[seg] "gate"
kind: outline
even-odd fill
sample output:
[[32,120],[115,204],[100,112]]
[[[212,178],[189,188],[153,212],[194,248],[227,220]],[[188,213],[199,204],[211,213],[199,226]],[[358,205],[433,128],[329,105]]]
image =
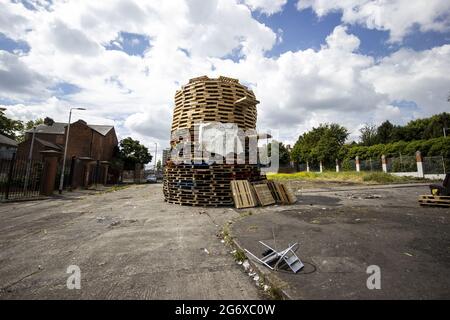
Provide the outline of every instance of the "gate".
[[31,198],[39,196],[40,190],[43,166],[43,162],[40,160],[35,160],[21,159],[16,157],[15,153],[10,159],[0,159],[0,201]]

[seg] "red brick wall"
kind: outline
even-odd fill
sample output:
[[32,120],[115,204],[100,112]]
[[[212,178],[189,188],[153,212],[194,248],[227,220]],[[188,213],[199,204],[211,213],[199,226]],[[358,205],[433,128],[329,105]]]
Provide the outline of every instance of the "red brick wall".
[[70,158],[74,155],[78,157],[90,157],[95,160],[108,161],[112,159],[114,148],[118,143],[114,129],[110,130],[106,136],[104,136],[89,127],[82,121],[78,121],[71,124],[69,138],[68,152],[67,157]]
[[[85,123],[81,121],[76,122],[71,124],[70,129],[68,145],[67,152],[67,158],[72,158],[72,156],[81,157],[90,157],[91,155],[90,153],[92,137],[92,129],[88,127]],[[66,135],[67,133],[67,127],[66,129]]]
[[[118,142],[114,129],[110,130],[106,136],[102,136],[101,134],[87,126],[84,121],[78,121],[71,124],[69,138],[67,154],[67,159],[71,159],[72,156],[81,157],[90,157],[95,160],[108,161],[112,160],[114,149]],[[64,149],[65,135],[36,133],[35,137],[60,145]],[[27,158],[31,142],[31,134],[27,134],[27,140],[19,144],[17,153],[18,157]],[[47,150],[49,149],[36,142],[33,149],[33,159],[41,159],[40,151]]]
[[[20,143],[19,144],[17,150],[17,158],[24,159],[28,159],[32,139],[31,138],[29,139],[24,141]],[[42,159],[41,151],[49,150],[53,150],[54,149],[44,146],[37,141],[35,141],[33,148],[32,159],[38,160]],[[36,134],[36,137],[38,137],[38,134]]]

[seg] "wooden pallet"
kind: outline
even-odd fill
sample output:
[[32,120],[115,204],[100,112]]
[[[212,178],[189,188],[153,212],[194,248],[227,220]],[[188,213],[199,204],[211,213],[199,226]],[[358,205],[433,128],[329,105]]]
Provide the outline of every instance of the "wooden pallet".
[[260,183],[256,184],[256,182],[253,186],[255,193],[260,204],[263,206],[271,205],[276,203],[269,188],[266,183]]
[[297,200],[297,198],[292,190],[288,185],[280,183],[281,187],[287,198],[288,205],[289,204],[294,204]]
[[233,205],[233,199],[231,187],[231,181],[236,180],[247,180],[253,182],[266,180],[265,176],[260,174],[259,166],[253,165],[210,165],[212,166],[185,164],[174,166],[164,168],[163,191],[165,200],[171,203],[176,203],[190,205],[209,206],[224,205],[226,204]]
[[236,180],[231,182],[231,187],[233,198],[235,205],[235,207],[239,209],[243,208],[256,207],[257,205],[257,200],[255,196],[253,188],[249,181],[245,180]]
[[281,204],[292,204],[296,202],[297,200],[296,196],[288,186],[282,183],[274,181],[268,181],[267,184],[276,203]]
[[418,197],[418,201],[421,206],[431,206],[446,207],[450,207],[450,196],[443,196],[425,195],[421,195]]
[[254,93],[236,79],[221,77],[214,79],[203,76],[192,79],[179,90],[175,93],[175,107],[173,115],[172,127],[171,132],[183,128],[192,128],[194,123],[203,122],[216,122],[235,123],[244,130],[256,128],[256,119],[257,115],[256,106],[259,102],[256,99]]

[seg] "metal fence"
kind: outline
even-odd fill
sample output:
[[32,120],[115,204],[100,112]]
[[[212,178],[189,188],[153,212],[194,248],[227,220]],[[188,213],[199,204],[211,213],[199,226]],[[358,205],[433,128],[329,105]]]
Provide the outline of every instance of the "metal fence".
[[0,159],[0,201],[24,198],[30,198],[39,196],[43,166],[43,162],[39,160],[17,159],[15,154],[9,159]]
[[386,159],[387,171],[390,172],[416,172],[417,170],[416,156],[401,156],[399,157],[388,158]]
[[360,160],[360,171],[382,171],[382,164],[381,159],[374,158],[370,158],[368,159]]
[[319,172],[320,170],[320,164],[317,160],[317,162],[309,162],[309,166],[310,172]]
[[423,166],[424,174],[444,174],[448,172],[448,163],[450,159],[445,159],[444,157],[440,156],[434,156],[430,157],[424,157],[423,160]]
[[356,161],[353,159],[346,159],[342,161],[341,165],[342,171],[356,171]]

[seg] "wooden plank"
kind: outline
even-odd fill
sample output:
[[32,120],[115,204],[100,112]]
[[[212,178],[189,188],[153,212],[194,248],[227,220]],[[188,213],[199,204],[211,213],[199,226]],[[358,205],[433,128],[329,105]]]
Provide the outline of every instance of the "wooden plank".
[[296,203],[297,199],[295,195],[291,189],[286,185],[280,182],[273,181],[269,181],[267,184],[269,188],[276,203],[285,204],[291,204]]
[[272,196],[274,199],[276,203],[282,203],[282,200],[277,190],[276,186],[276,182],[272,181],[268,181],[267,184],[268,187],[271,192]]
[[264,206],[271,205],[276,203],[269,188],[267,184],[263,183],[261,184],[253,184],[254,189],[259,202],[262,206]]
[[450,207],[450,196],[443,196],[425,195],[421,195],[418,197],[418,201],[421,206],[433,206],[446,207]]
[[280,183],[281,186],[285,194],[289,204],[294,204],[297,200],[297,198],[294,193],[289,186],[285,185],[287,184]]
[[242,208],[254,207],[257,205],[255,197],[253,193],[252,187],[250,183],[246,180],[235,180],[231,182],[231,187],[234,203],[235,201],[235,207],[239,209]]
[[283,184],[279,183],[280,182],[275,182],[275,184],[276,190],[279,195],[282,204],[289,204],[289,199],[285,192],[284,191]]

